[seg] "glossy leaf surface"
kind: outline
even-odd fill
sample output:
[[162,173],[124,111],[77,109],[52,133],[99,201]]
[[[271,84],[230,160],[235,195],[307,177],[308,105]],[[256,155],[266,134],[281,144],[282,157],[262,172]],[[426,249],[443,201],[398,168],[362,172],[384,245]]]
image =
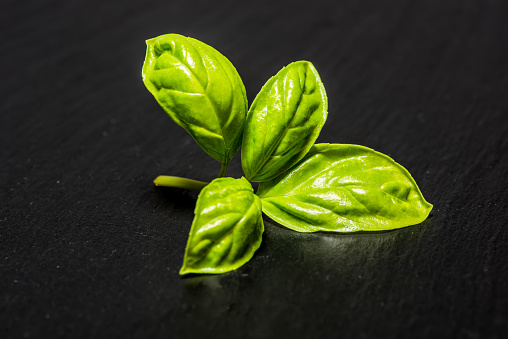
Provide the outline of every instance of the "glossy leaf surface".
[[326,144],[316,144],[298,164],[287,173],[279,178],[269,182],[261,183],[257,194],[262,198],[263,211],[274,220],[287,227],[300,232],[328,231],[337,232],[373,231],[394,229],[419,223],[426,219],[433,206],[426,202],[415,182],[407,170],[387,156],[366,147],[354,145]]
[[318,73],[312,64],[306,61],[299,61],[286,66],[265,84],[250,107],[244,132],[242,148],[242,167],[247,179],[253,182],[261,182],[271,180],[284,172],[301,159],[313,145],[319,134],[326,120],[327,114],[327,99],[325,90]]
[[143,82],[161,106],[176,123],[187,130],[201,147],[213,158],[227,164],[237,151],[241,143],[241,138],[247,110],[247,100],[244,86],[240,77],[233,65],[221,54],[211,47],[197,40],[175,34],[168,34],[147,40],[147,52],[142,72]]
[[253,192],[252,186],[246,179],[218,178],[213,181],[200,192],[195,210],[195,217],[191,228],[184,259],[184,264],[179,274],[196,273],[222,273],[237,269],[251,259],[254,253],[260,246],[264,229],[262,217],[262,207],[260,199]]

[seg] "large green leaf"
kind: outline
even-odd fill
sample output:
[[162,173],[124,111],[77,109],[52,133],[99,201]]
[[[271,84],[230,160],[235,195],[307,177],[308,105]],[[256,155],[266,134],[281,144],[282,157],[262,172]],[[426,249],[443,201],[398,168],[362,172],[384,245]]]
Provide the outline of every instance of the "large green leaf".
[[426,219],[432,207],[425,199],[408,171],[389,157],[366,147],[354,145],[326,144],[316,144],[296,166],[282,176],[269,182],[261,183],[257,194],[261,197],[264,212],[275,221],[287,227],[300,232],[328,231],[337,232],[374,231],[394,229],[419,223]]
[[200,192],[195,210],[195,217],[191,229],[184,258],[184,262],[180,274],[195,273],[222,273],[237,269],[251,259],[254,253],[260,246],[264,229],[262,218],[262,207],[260,199],[253,192],[252,186],[246,179],[218,178],[213,181]]
[[186,129],[196,141],[210,156],[223,163],[228,163],[237,151],[241,143],[241,138],[247,110],[247,100],[244,86],[239,75],[234,67],[227,58],[211,47],[197,40],[175,34],[168,34],[147,40],[147,52],[142,71],[143,82],[161,106],[177,124]]
[[301,159],[309,150],[317,138],[326,120],[327,114],[327,99],[324,87],[317,71],[311,63],[306,61],[299,61],[291,64],[281,70],[264,85],[249,109],[243,137],[242,152],[242,167],[247,179],[253,182],[261,182],[271,180],[284,172]]

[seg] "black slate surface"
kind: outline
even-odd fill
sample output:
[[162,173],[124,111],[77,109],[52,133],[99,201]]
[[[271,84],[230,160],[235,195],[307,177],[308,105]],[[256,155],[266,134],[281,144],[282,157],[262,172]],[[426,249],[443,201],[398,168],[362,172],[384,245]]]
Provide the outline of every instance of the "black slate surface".
[[[246,338],[506,338],[508,334],[508,183],[508,3],[494,0],[426,1],[328,1],[271,2],[211,1],[2,1],[0,12],[0,338],[115,337],[162,338],[231,337]],[[220,165],[206,155],[187,134],[167,117],[142,84],[140,73],[145,51],[145,39],[171,32],[192,36],[213,46],[229,58],[241,74],[251,102],[265,81],[283,66],[300,58],[312,61],[320,73],[329,97],[329,117],[317,142],[354,143],[368,146],[393,157],[410,171],[434,209],[429,219],[421,224],[392,232],[353,234],[301,234],[287,230],[266,218],[263,244],[251,261],[239,270],[222,275],[182,278],[178,276],[197,195],[183,190],[153,188],[152,179],[162,173],[211,181]],[[242,173],[237,155],[227,174],[237,177]]]

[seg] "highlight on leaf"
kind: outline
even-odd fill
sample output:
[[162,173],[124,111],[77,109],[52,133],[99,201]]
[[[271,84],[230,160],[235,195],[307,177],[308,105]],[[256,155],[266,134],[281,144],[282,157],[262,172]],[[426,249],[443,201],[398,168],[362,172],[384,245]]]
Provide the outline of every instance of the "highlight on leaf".
[[366,147],[355,145],[331,144],[316,144],[297,165],[280,177],[269,182],[261,183],[257,193],[261,198],[264,212],[272,219],[289,228],[301,232],[314,232],[318,231],[339,232],[372,231],[388,230],[417,224],[425,220],[433,207],[425,200],[416,183],[407,170],[387,156]]
[[203,189],[199,195],[195,210],[195,217],[191,229],[185,253],[183,266],[179,274],[196,273],[222,273],[237,269],[251,259],[255,252],[260,246],[264,229],[262,217],[262,208],[260,199],[253,192],[253,188],[246,179],[218,178],[213,181]]

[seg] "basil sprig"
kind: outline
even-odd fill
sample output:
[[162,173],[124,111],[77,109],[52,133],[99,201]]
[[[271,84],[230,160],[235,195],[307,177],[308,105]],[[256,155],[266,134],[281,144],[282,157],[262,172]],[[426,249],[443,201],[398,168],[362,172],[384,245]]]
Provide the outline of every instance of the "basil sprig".
[[[185,128],[208,154],[222,163],[219,177],[210,183],[171,176],[158,176],[154,182],[157,186],[185,188],[200,191],[180,274],[197,273],[222,273],[237,269],[250,260],[260,245],[263,231],[262,212],[281,225],[298,232],[346,232],[391,230],[420,223],[428,217],[432,207],[424,198],[416,183],[407,170],[388,156],[363,146],[340,144],[314,144],[326,120],[328,104],[326,93],[318,72],[309,61],[299,61],[286,66],[265,84],[247,112],[247,101],[242,81],[233,65],[221,54],[211,47],[194,39],[175,34],[167,34],[147,41],[147,52],[142,74],[144,83],[162,107],[176,123]],[[221,178],[226,172],[228,163],[242,144],[242,166],[246,179]],[[255,195],[250,182],[261,182]]]

